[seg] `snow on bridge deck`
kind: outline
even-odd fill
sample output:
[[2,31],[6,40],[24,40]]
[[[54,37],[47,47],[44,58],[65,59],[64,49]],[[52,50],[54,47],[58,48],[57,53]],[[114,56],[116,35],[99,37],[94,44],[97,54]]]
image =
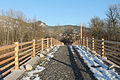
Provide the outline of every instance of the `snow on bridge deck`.
[[104,64],[100,58],[96,57],[93,56],[82,47],[78,46],[63,46],[59,48],[58,45],[57,47],[53,49],[51,53],[47,54],[46,58],[41,63],[36,66],[35,70],[30,71],[25,73],[27,74],[21,78],[23,79],[21,80],[31,80],[29,79],[36,80],[96,80],[94,79],[103,80],[120,80],[120,76],[116,73],[115,73],[113,69],[109,70],[108,69],[107,65]]

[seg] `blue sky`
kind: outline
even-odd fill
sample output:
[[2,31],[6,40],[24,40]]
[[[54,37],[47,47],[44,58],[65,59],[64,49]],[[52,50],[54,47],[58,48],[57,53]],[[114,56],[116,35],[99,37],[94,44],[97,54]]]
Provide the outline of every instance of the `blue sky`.
[[105,13],[109,6],[111,5],[120,3],[120,0],[1,0],[0,3],[0,10],[2,9],[7,10],[12,9],[18,11],[23,11],[25,15],[29,18],[31,18],[35,16],[37,17],[37,19],[42,21],[49,25],[79,25],[80,23],[84,23],[82,24],[87,25],[91,18],[95,16],[99,16],[100,18],[104,18],[106,17]]

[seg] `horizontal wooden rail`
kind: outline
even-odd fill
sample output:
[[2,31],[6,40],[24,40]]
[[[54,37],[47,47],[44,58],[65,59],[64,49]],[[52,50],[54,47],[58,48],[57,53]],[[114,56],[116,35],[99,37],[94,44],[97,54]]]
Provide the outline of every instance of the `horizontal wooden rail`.
[[21,52],[28,49],[34,47],[31,45],[26,47],[25,47],[21,49],[19,49],[19,52]]
[[0,62],[0,66],[1,65],[14,59],[15,59],[15,56],[12,57],[7,59],[6,59]]
[[120,45],[120,42],[110,41],[106,40],[103,42],[107,43]]
[[15,54],[15,51],[11,51],[13,52],[9,52],[5,54],[2,54],[1,53],[0,58],[3,58],[10,55]]
[[28,44],[32,44],[33,42],[34,41],[30,41],[28,42],[20,43],[19,46],[27,45]]
[[[21,65],[31,58],[36,56],[37,52],[40,52],[46,49],[47,48],[52,47],[56,45],[63,45],[65,44],[53,38],[45,38],[47,39],[42,38],[41,40],[37,40],[33,39],[33,41],[30,41],[21,43],[15,42],[15,44],[9,45],[4,46],[0,47],[0,72],[1,70],[0,74],[3,76],[4,76],[8,73],[13,69],[17,69],[15,70],[19,69],[20,64]],[[13,67],[10,67],[11,66]]]
[[14,64],[15,64],[15,61],[14,61],[10,63],[1,68],[0,67],[0,71],[4,70],[5,69]]
[[0,47],[0,51],[7,49],[12,48],[16,46],[15,44],[11,45],[8,45]]
[[[95,50],[97,53],[98,51],[101,56],[102,57],[107,56],[105,57],[110,58],[108,59],[116,63],[120,66],[120,42],[110,41],[102,39],[101,40],[97,39],[89,38],[85,38],[88,40],[83,39],[81,43],[80,41],[82,40],[78,40],[73,43],[73,45],[77,45],[86,46],[87,49],[89,47],[90,50],[91,48],[93,52]],[[119,65],[118,63],[119,61]]]

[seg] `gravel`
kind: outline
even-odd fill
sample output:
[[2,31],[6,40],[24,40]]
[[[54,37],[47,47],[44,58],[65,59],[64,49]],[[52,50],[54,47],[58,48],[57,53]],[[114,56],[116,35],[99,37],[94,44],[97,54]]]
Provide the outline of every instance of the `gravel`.
[[47,64],[44,65],[44,64],[41,66],[45,67],[45,70],[40,73],[39,74],[40,78],[43,80],[95,80],[95,79],[92,72],[89,69],[86,64],[85,64],[83,60],[80,56],[76,51],[75,52],[73,48],[72,52],[70,46],[63,46],[61,47],[60,47],[58,51],[54,54],[54,57],[49,60],[51,61],[46,61]]

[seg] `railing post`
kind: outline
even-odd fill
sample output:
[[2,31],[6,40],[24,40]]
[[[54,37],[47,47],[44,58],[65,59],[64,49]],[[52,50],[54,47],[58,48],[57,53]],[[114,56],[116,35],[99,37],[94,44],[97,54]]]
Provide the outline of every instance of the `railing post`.
[[55,46],[55,39],[53,37],[53,46]]
[[19,52],[18,54],[19,48],[19,43],[17,42],[15,42],[16,47],[15,48],[15,69],[18,70],[19,68]]
[[80,35],[81,39],[81,47],[83,45],[83,41],[82,30],[82,23],[81,26],[81,37]]
[[41,40],[41,51],[43,51],[43,37]]
[[33,39],[33,57],[35,57],[35,39]]
[[58,45],[58,40],[56,40],[56,45]]
[[59,44],[60,46],[60,42],[59,40]]
[[81,46],[83,46],[83,38],[81,38],[81,42],[80,40],[81,43]]
[[88,36],[86,39],[86,43],[87,49],[88,51]]
[[47,38],[47,49],[49,46],[49,38]]
[[[94,38],[92,38],[92,52],[93,50],[94,51],[94,43]],[[94,54],[95,53],[93,51],[93,54],[94,56]]]
[[54,45],[54,37],[52,40],[53,45],[52,43],[53,47]]
[[104,39],[102,39],[102,52],[101,56],[103,59],[104,55]]
[[56,43],[56,42],[54,37],[54,47]]
[[83,37],[83,46],[85,46],[85,37]]
[[51,39],[51,48],[52,46],[52,37]]
[[63,45],[64,45],[63,41],[62,44]]

